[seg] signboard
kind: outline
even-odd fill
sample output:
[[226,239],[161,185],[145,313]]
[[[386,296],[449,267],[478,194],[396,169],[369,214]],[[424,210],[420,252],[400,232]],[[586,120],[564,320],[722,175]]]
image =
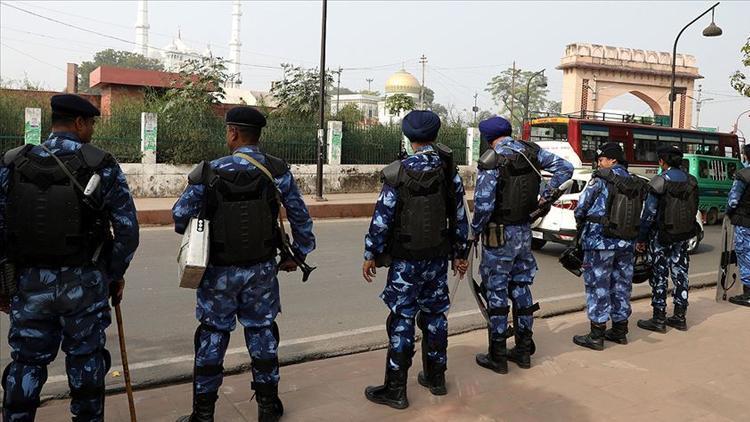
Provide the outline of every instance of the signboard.
[[563,117],[549,117],[545,118],[540,118],[532,119],[530,123],[531,125],[542,124],[556,123],[559,124],[568,124],[569,122],[569,118]]
[[328,121],[328,164],[335,165],[339,165],[341,161],[342,139],[343,135],[342,128],[342,122],[338,121]]
[[718,131],[716,127],[698,127],[697,130],[705,132],[709,132],[714,133]]
[[155,152],[157,147],[157,113],[151,113],[143,112],[141,115],[141,148],[142,152]]
[[24,138],[26,144],[39,145],[41,140],[41,108],[25,108],[25,123]]

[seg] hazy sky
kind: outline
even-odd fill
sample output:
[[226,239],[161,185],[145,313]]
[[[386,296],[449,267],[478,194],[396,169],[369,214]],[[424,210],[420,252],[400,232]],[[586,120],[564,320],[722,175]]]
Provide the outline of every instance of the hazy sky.
[[[562,72],[555,69],[567,43],[584,42],[670,52],[676,35],[682,26],[713,4],[708,2],[548,2],[390,1],[328,1],[328,67],[343,67],[342,85],[351,89],[367,88],[366,78],[374,78],[373,89],[382,90],[387,77],[402,66],[419,77],[418,56],[427,55],[426,85],[436,90],[436,101],[463,109],[472,107],[474,91],[479,92],[479,107],[495,111],[496,107],[484,89],[488,80],[515,60],[521,69],[548,69],[550,98],[560,99]],[[245,89],[269,90],[271,80],[280,79],[279,63],[290,62],[312,67],[319,62],[321,2],[317,1],[286,1],[264,2],[244,1],[242,23],[242,72]],[[15,10],[4,5],[0,9],[0,75],[4,79],[23,79],[24,75],[50,89],[62,89],[65,84],[65,63],[87,60],[98,50],[109,48],[132,50],[134,45],[88,33]],[[678,51],[696,56],[705,96],[716,100],[704,103],[700,124],[728,131],[739,113],[750,108],[750,99],[742,98],[729,86],[729,76],[741,66],[739,49],[750,34],[750,2],[725,1],[717,8],[716,22],[725,32],[720,38],[703,38],[700,31],[711,21],[709,14],[682,34]],[[149,1],[150,45],[161,48],[167,45],[180,27],[183,41],[192,48],[202,52],[209,43],[216,56],[227,56],[231,27],[231,1]],[[82,27],[134,42],[137,2],[2,1]],[[646,104],[628,94],[604,106],[642,114],[649,111]],[[744,117],[739,128],[750,137],[750,118]]]

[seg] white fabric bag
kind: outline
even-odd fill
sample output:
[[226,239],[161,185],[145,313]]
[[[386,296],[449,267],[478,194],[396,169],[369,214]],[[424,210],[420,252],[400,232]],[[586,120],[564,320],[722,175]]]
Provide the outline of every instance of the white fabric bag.
[[178,258],[178,277],[180,281],[180,287],[193,289],[197,289],[200,284],[209,261],[209,221],[202,218],[192,218],[184,235],[181,243]]

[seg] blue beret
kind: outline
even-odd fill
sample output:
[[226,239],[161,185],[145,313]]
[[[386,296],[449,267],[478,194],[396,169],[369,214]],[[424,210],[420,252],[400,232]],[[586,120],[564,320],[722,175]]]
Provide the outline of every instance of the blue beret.
[[243,106],[231,108],[226,114],[225,121],[227,125],[232,125],[246,127],[262,128],[266,126],[266,119],[263,114],[253,107]]
[[596,158],[604,157],[617,160],[620,163],[624,163],[625,159],[623,150],[619,143],[613,142],[608,142],[600,147],[596,154]]
[[479,127],[481,139],[482,140],[489,143],[503,136],[510,136],[512,133],[512,128],[510,122],[504,118],[498,116],[494,116],[479,123]]
[[415,142],[423,141],[430,142],[434,141],[437,137],[441,124],[439,116],[433,112],[428,110],[413,110],[406,115],[402,120],[402,130],[404,134],[410,141]]
[[50,103],[52,114],[57,117],[78,117],[89,118],[97,116],[100,116],[100,111],[92,104],[87,100],[77,95],[71,94],[59,94],[51,97]]

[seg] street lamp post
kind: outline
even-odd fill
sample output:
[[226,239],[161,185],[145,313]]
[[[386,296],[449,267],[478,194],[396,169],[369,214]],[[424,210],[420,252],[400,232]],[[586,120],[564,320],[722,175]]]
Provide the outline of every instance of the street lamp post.
[[721,3],[718,2],[684,26],[677,36],[675,40],[673,48],[671,72],[670,97],[669,96],[670,106],[670,111],[669,115],[670,121],[670,126],[674,128],[674,103],[676,95],[675,85],[676,73],[676,63],[677,45],[680,37],[685,30],[694,23],[709,12],[712,12],[712,20],[710,25],[703,30],[703,35],[707,37],[713,37],[722,35],[722,30],[714,22],[713,15],[714,9]]
[[323,146],[326,139],[325,109],[326,71],[325,67],[326,43],[327,0],[322,0],[322,17],[320,65],[320,99],[319,122],[317,152],[316,185],[316,200],[320,201],[324,201],[323,192]]
[[[530,86],[532,81],[536,76],[543,75],[546,69],[543,69],[531,75],[527,81],[526,94],[525,114],[524,115],[525,120],[529,119],[530,90]],[[542,87],[548,86],[544,81],[538,85]]]

